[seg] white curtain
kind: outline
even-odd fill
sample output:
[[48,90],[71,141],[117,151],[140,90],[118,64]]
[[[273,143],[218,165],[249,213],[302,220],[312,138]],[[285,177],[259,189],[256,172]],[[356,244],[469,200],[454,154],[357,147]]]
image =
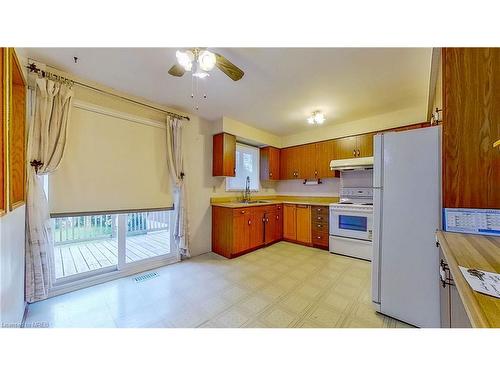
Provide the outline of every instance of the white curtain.
[[174,237],[177,247],[182,258],[190,258],[189,245],[188,218],[187,213],[186,185],[183,167],[182,144],[182,124],[180,120],[169,116],[167,119],[167,153],[169,168],[171,179],[175,187],[175,203],[174,201],[175,212]]
[[27,302],[33,302],[47,298],[51,282],[52,252],[53,245],[47,200],[43,187],[43,182],[40,176],[51,173],[56,170],[62,159],[65,150],[67,130],[72,104],[73,90],[66,84],[43,78],[36,79],[34,114],[31,118],[28,134],[28,145],[27,154],[29,163],[28,168],[26,218],[26,267],[25,294]]

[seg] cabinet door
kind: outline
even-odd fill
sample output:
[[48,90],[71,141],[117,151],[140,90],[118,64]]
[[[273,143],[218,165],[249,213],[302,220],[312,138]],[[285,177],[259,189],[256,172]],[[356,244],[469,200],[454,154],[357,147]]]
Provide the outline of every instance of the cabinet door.
[[270,172],[269,177],[270,180],[279,180],[280,178],[280,149],[274,147],[270,147],[269,154],[269,168]]
[[461,298],[455,285],[450,285],[450,328],[470,328],[472,327]]
[[348,137],[340,138],[335,140],[337,148],[337,159],[345,159],[352,158],[356,157],[357,141],[357,136]]
[[250,248],[250,236],[251,216],[248,214],[243,214],[239,215],[234,215],[233,220],[233,254],[237,254],[247,250]]
[[250,220],[250,248],[253,248],[261,246],[265,243],[264,233],[264,229],[265,221],[264,223],[265,215],[265,210],[259,207],[255,207],[251,209]]
[[301,146],[296,146],[294,147],[290,147],[289,149],[288,160],[288,170],[289,178],[292,179],[296,179],[301,178],[300,175],[301,164],[302,150]]
[[280,179],[284,180],[287,179],[293,179],[297,177],[295,177],[296,169],[296,152],[294,147],[289,147],[291,148],[286,148],[281,150],[280,155]]
[[280,176],[280,150],[274,147],[269,147],[260,148],[260,176],[261,180],[279,180]]
[[276,209],[275,215],[274,218],[276,222],[275,227],[275,239],[280,241],[283,237],[283,210],[282,205],[278,205]]
[[366,134],[358,136],[357,137],[357,156],[360,157],[368,157],[373,156],[373,133],[369,133],[371,134]]
[[296,240],[300,242],[310,244],[311,242],[311,207],[307,205],[296,205]]
[[283,207],[283,238],[290,240],[296,240],[296,205],[284,204]]
[[320,142],[316,144],[316,168],[318,172],[317,178],[327,178],[334,177],[337,175],[332,171],[330,169],[330,161],[336,159],[336,142],[333,140],[328,141]]
[[299,163],[299,178],[304,179],[317,179],[319,174],[318,167],[316,142],[311,144],[307,144],[301,147]]
[[275,220],[276,215],[276,211],[273,209],[265,212],[265,244],[268,244],[273,242],[276,241],[276,218]]
[[213,162],[212,166],[213,172],[213,176],[225,176],[234,177],[236,170],[236,136],[226,133],[221,133],[213,136]]

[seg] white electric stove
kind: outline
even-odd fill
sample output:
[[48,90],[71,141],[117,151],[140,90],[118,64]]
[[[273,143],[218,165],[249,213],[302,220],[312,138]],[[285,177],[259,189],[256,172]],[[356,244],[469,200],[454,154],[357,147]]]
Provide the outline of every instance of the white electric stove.
[[373,251],[372,239],[373,219],[373,189],[364,187],[360,188],[353,187],[345,188],[340,189],[340,199],[339,203],[330,204],[330,218],[329,251],[333,253],[344,255],[367,260],[371,260]]

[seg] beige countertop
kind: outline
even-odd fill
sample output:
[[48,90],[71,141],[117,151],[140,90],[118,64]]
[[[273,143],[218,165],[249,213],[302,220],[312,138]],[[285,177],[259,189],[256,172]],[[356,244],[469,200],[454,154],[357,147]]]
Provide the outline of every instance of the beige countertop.
[[278,197],[273,197],[268,199],[259,197],[252,198],[255,202],[257,200],[265,202],[257,203],[242,203],[238,201],[232,200],[229,198],[218,198],[212,199],[211,205],[213,206],[229,208],[241,208],[248,207],[263,206],[275,204],[296,204],[300,205],[323,206],[327,206],[331,203],[338,202],[338,197],[306,197],[286,196]]
[[439,231],[437,234],[437,238],[453,278],[455,284],[470,321],[473,327],[491,328],[493,327],[500,328],[500,299],[476,292],[470,287],[460,271],[459,266],[478,269],[490,272],[500,273],[500,237],[445,232]]

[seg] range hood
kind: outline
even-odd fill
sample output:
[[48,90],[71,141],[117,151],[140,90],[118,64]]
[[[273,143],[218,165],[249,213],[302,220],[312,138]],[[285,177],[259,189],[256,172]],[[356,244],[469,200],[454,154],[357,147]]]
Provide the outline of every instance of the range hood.
[[366,169],[373,169],[373,165],[374,157],[359,157],[357,158],[331,160],[330,165],[330,170],[345,170]]

